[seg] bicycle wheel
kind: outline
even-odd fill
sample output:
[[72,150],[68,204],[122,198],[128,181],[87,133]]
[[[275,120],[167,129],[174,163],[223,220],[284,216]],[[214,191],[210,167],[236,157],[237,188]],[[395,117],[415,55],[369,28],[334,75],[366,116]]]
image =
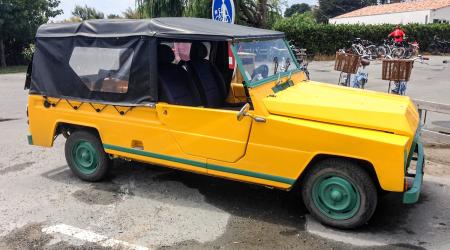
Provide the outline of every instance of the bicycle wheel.
[[406,59],[410,59],[413,55],[413,50],[409,48],[410,49],[406,49],[405,51],[404,58]]
[[406,48],[396,47],[398,48],[394,48],[392,52],[392,57],[395,58],[400,59],[404,58],[406,50],[404,49]]
[[439,46],[438,46],[435,44],[431,44],[429,50],[430,51],[432,55],[438,55],[442,54],[440,52]]
[[377,54],[378,58],[385,58],[387,55],[387,50],[385,46],[379,46],[377,49]]
[[356,44],[353,44],[352,47],[352,49],[354,53],[359,55],[363,55],[363,50],[360,45]]
[[368,52],[368,53],[372,59],[378,58],[378,49],[375,45],[371,45],[366,48]]

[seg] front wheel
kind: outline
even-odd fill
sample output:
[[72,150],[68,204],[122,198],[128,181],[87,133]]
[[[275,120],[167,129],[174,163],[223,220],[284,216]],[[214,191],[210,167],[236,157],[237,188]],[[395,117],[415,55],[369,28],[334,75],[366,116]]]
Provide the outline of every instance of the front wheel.
[[104,150],[101,141],[98,136],[88,131],[81,130],[71,133],[66,142],[65,147],[65,156],[68,164],[74,174],[84,181],[95,182],[102,180],[107,174],[110,164],[110,160]]
[[314,167],[307,175],[303,184],[302,193],[303,200],[305,205],[313,216],[322,223],[334,227],[346,229],[354,228],[365,224],[371,217],[376,209],[377,201],[377,190],[373,181],[369,174],[357,164],[351,161],[343,159],[326,159],[311,167]]
[[405,48],[399,47],[395,48],[394,48],[392,52],[392,57],[395,58],[400,59],[404,58],[406,52]]

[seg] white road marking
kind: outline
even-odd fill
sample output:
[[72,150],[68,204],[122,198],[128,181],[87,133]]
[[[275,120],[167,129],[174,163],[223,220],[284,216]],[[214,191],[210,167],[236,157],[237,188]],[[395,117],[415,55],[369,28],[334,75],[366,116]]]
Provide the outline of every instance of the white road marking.
[[57,233],[66,235],[80,240],[98,244],[99,245],[105,247],[121,247],[126,249],[135,250],[151,250],[147,247],[145,247],[128,243],[128,242],[112,239],[102,235],[86,230],[63,224],[56,225],[43,228],[42,231],[47,234],[52,234]]

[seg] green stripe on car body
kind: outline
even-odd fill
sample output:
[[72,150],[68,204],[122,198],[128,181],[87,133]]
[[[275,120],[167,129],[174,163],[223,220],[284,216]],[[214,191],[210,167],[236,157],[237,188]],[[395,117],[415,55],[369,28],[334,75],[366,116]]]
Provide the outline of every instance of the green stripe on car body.
[[211,164],[207,164],[207,168],[211,170],[229,173],[235,174],[252,177],[255,178],[268,180],[282,183],[289,184],[291,185],[295,183],[295,180],[293,179],[277,176],[270,175],[261,173],[253,172],[245,170],[232,168],[228,167]]
[[133,154],[153,158],[165,160],[184,164],[211,170],[240,175],[245,176],[273,181],[281,183],[290,184],[290,185],[294,184],[296,180],[288,178],[266,174],[260,173],[239,169],[232,168],[218,165],[211,164],[207,164],[202,162],[176,157],[160,154],[150,152],[137,149],[127,148],[119,146],[107,144],[103,144],[105,149],[113,150]]
[[171,156],[154,153],[141,150],[137,149],[127,148],[108,144],[104,144],[104,148],[107,149],[119,151],[138,155],[148,157],[160,159],[179,163],[185,164],[202,168],[206,168],[206,163],[175,157]]
[[412,157],[415,151],[417,146],[417,142],[421,141],[420,140],[421,132],[421,126],[419,126],[416,131],[411,147],[408,156],[407,161],[405,163],[405,171],[406,171],[410,164],[412,159]]
[[33,145],[33,142],[32,135],[28,135],[27,138],[28,143],[29,145]]

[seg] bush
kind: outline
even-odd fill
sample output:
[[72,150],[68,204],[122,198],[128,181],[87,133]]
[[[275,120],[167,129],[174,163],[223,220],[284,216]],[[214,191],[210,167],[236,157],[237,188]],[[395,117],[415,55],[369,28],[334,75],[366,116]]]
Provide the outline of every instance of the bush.
[[[309,53],[331,55],[341,48],[349,47],[348,42],[358,37],[369,40],[377,44],[383,41],[393,29],[396,26],[391,24],[375,25],[362,25],[358,24],[352,25],[343,25],[319,24],[312,21],[304,15],[295,15],[292,17],[280,20],[274,24],[273,29],[285,32],[288,40],[293,40],[300,47],[308,49]],[[450,24],[428,24],[424,25],[416,24],[401,25],[408,37],[413,38],[419,43],[422,51],[428,51],[430,45],[433,41],[435,35],[448,40],[450,39]]]
[[25,48],[24,49],[22,53],[22,54],[24,58],[27,62],[31,62],[31,61],[33,57],[33,55],[35,51],[35,45],[33,44],[29,44],[29,46]]

